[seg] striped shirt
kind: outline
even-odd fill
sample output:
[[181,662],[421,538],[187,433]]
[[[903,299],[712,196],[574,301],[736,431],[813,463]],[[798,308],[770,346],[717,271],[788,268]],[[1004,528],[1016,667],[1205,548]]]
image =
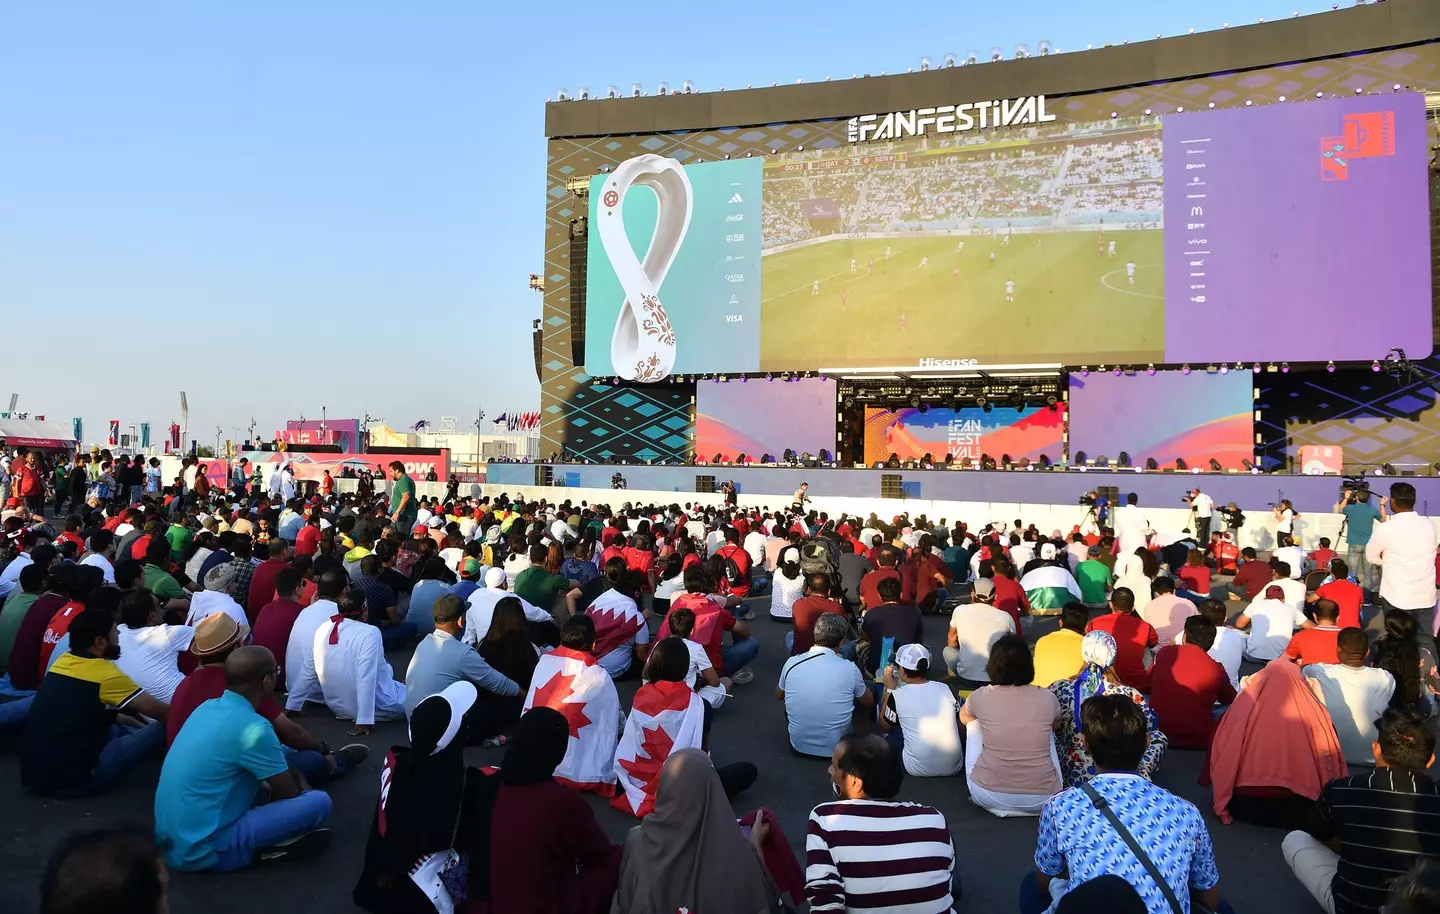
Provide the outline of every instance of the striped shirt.
[[946,821],[939,811],[926,805],[863,799],[831,802],[815,807],[809,818],[806,842],[806,892],[811,912],[886,912],[890,914],[953,914],[951,884],[955,853]]
[[1335,914],[1354,914],[1377,911],[1384,902],[1391,882],[1423,859],[1440,859],[1440,787],[1426,776],[1394,768],[1380,768],[1371,772],[1333,780],[1324,787],[1308,829],[1317,840],[1328,841],[1337,837],[1341,845],[1339,865],[1331,885]]

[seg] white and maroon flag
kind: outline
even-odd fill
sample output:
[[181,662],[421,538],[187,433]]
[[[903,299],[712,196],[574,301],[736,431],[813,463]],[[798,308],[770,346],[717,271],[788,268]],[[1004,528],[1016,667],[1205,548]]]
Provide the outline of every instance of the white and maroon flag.
[[704,700],[684,682],[661,681],[644,685],[638,690],[615,756],[614,772],[619,784],[612,805],[616,808],[642,818],[653,810],[662,767],[671,752],[702,745],[704,714]]
[[593,791],[604,796],[612,795],[615,781],[613,761],[621,713],[618,694],[610,675],[587,653],[561,647],[539,658],[523,708],[524,712],[538,706],[550,707],[564,715],[569,725],[569,743],[565,757],[555,771],[554,779],[577,789]]

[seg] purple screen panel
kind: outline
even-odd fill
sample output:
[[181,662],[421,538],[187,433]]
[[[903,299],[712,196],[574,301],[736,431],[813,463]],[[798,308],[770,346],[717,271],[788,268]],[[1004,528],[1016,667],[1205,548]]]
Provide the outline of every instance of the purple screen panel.
[[696,384],[696,457],[710,461],[717,453],[729,460],[743,453],[757,461],[767,452],[779,459],[786,449],[818,455],[821,448],[834,453],[836,446],[836,381],[826,378],[798,379],[794,381],[753,379],[746,381],[701,381]]
[[1373,359],[1400,344],[1412,358],[1429,355],[1432,330],[1428,211],[1427,140],[1424,99],[1418,92],[1306,101],[1167,116],[1163,123],[1166,230],[1166,360],[1202,362],[1239,359],[1312,361]]

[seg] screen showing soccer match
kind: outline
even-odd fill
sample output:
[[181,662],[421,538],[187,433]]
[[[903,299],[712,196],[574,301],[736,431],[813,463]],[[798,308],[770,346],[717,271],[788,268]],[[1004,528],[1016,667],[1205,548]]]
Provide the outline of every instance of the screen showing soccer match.
[[1073,123],[1059,121],[981,132],[917,137],[686,166],[653,154],[634,157],[591,183],[586,371],[647,382],[676,374],[923,366],[929,360],[975,360],[978,364],[1201,363],[1223,360],[1370,360],[1405,339],[1428,354],[1432,330],[1426,122],[1423,94],[1407,92]]

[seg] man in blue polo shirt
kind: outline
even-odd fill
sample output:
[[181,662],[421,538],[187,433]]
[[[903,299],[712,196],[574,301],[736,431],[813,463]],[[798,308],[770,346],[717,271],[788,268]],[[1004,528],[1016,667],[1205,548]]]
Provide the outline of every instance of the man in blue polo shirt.
[[227,871],[245,867],[255,859],[302,859],[315,856],[329,844],[330,831],[321,827],[332,809],[329,795],[310,788],[301,775],[289,768],[272,725],[256,710],[272,693],[277,673],[275,657],[264,647],[252,646],[236,650],[225,662],[227,692],[200,705],[185,722],[165,759],[155,797],[156,840],[169,867],[184,871]]

